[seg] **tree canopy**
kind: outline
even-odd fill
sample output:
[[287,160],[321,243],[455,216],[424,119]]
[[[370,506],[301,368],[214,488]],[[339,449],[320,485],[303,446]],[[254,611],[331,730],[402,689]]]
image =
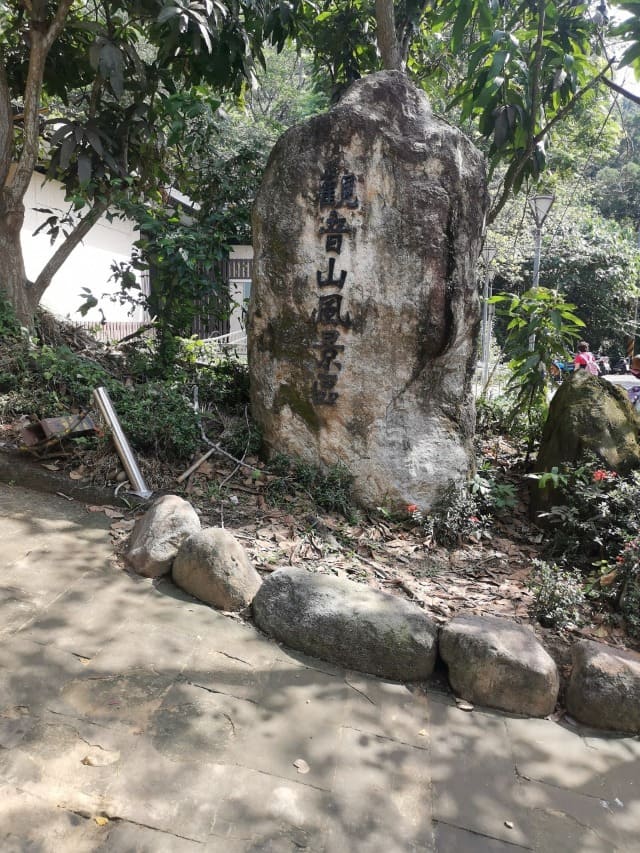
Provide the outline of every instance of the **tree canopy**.
[[[59,267],[96,221],[122,193],[142,195],[164,183],[165,149],[175,117],[172,100],[195,85],[207,84],[213,92],[240,91],[244,81],[253,77],[256,64],[264,61],[263,46],[267,41],[281,47],[293,30],[295,5],[287,2],[254,3],[249,0],[185,0],[131,0],[93,0],[87,3],[70,0],[16,0],[0,7],[0,247],[6,260],[0,282],[23,322],[28,322],[41,296]],[[77,209],[87,206],[83,215],[33,283],[26,280],[19,239],[24,213],[22,201],[35,167],[44,161],[49,175],[63,181]]]
[[[382,67],[403,69],[430,92],[434,101],[486,148],[494,180],[494,203],[488,220],[494,220],[513,193],[540,180],[549,162],[550,141],[566,121],[582,109],[606,115],[611,103],[607,93],[621,89],[613,78],[615,68],[625,64],[640,70],[639,2],[616,4],[628,16],[612,26],[606,0],[593,4],[564,0],[543,0],[520,4],[490,0],[398,0],[323,0],[318,4],[295,0],[119,0],[13,0],[0,6],[0,248],[5,259],[0,281],[23,322],[28,322],[44,290],[68,255],[103,213],[113,214],[124,197],[126,204],[155,196],[159,188],[171,184],[180,165],[173,150],[181,133],[189,132],[202,114],[202,99],[192,94],[204,88],[212,111],[226,92],[244,96],[258,114],[261,96],[250,87],[264,59],[264,45],[271,42],[279,51],[290,38],[314,55],[318,71],[327,75],[335,95],[351,80]],[[24,216],[22,200],[36,165],[45,164],[49,175],[62,181],[79,216],[34,282],[27,281],[18,237]],[[608,38],[616,37],[615,58]]]

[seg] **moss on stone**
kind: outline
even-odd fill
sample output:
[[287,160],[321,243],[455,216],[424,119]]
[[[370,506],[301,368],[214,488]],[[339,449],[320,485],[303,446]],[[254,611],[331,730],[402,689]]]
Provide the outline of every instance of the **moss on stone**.
[[286,405],[287,405],[294,414],[301,418],[304,422],[312,431],[317,433],[321,427],[320,419],[310,400],[297,389],[290,385],[280,385],[274,401],[274,406],[278,411]]
[[275,317],[269,322],[270,342],[270,352],[274,359],[283,358],[301,366],[312,358],[311,349],[313,343],[314,327],[310,320],[305,320],[298,314],[288,307],[284,306],[279,316]]

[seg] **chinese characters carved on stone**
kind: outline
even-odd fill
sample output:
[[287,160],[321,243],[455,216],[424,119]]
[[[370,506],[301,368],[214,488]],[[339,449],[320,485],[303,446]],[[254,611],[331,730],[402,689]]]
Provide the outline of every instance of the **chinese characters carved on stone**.
[[[338,358],[345,349],[345,345],[340,343],[340,329],[345,330],[351,328],[352,322],[349,312],[343,311],[342,305],[343,297],[341,293],[348,275],[346,270],[336,271],[336,257],[328,257],[328,269],[316,271],[316,284],[324,291],[330,288],[338,292],[318,293],[318,306],[313,310],[311,318],[317,329],[318,339],[313,345],[317,370],[316,377],[311,390],[312,402],[317,405],[334,405],[339,397],[336,387],[342,366]],[[321,179],[318,197],[320,211],[330,207],[330,212],[321,222],[319,234],[325,237],[325,252],[337,255],[341,253],[344,235],[352,233],[353,229],[347,222],[346,217],[339,215],[338,210],[344,208],[353,210],[359,206],[356,190],[356,176],[348,172],[340,176],[326,170]]]

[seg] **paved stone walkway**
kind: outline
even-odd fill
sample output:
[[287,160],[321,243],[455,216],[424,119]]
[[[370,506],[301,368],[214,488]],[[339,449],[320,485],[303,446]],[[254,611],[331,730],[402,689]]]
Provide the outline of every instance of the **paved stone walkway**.
[[75,853],[81,851],[188,853],[309,850],[330,853],[391,853],[395,851],[593,853],[640,850],[640,740],[610,737],[544,720],[528,720],[483,710],[461,712],[446,694],[416,692],[288,652],[240,621],[223,616],[183,595],[167,581],[154,582],[129,576],[113,567],[105,516],[58,498],[0,485],[0,539],[3,557],[0,581],[0,852],[5,853]]

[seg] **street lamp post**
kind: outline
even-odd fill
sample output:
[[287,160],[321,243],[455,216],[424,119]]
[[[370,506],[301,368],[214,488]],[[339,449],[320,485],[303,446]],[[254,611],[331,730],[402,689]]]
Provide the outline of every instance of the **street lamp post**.
[[[539,285],[539,279],[541,248],[542,228],[544,222],[554,201],[555,196],[551,194],[540,194],[529,197],[529,203],[535,222],[535,242],[532,290],[536,290]],[[529,341],[529,349],[533,350],[535,346],[535,335],[531,334]]]
[[485,243],[481,252],[484,261],[485,273],[483,287],[482,313],[481,328],[482,356],[482,383],[484,388],[487,384],[489,372],[490,342],[491,340],[491,329],[488,317],[488,309],[489,289],[491,273],[491,264],[496,254],[496,248],[492,245]]

